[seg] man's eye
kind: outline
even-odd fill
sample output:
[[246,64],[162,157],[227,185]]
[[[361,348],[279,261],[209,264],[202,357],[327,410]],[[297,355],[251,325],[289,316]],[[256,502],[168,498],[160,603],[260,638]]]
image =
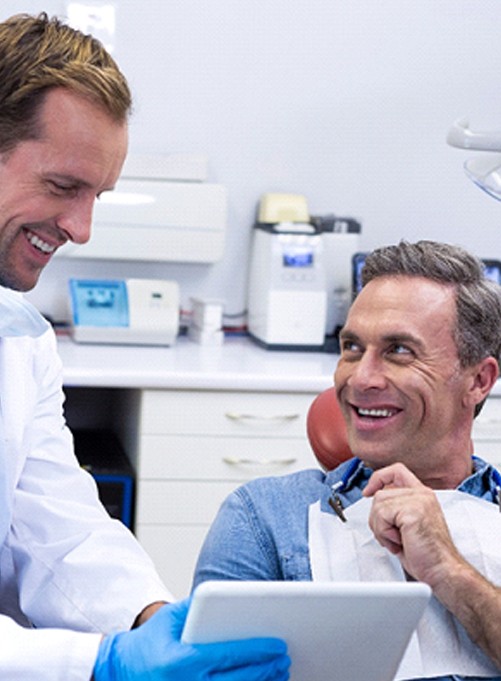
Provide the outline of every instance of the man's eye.
[[412,350],[410,348],[405,345],[401,344],[395,344],[390,348],[390,352],[393,354],[397,355],[404,356],[408,355],[409,356],[413,354]]
[[360,347],[359,344],[354,341],[349,339],[346,339],[341,341],[341,343],[340,347],[342,352],[351,353],[355,353],[360,351]]

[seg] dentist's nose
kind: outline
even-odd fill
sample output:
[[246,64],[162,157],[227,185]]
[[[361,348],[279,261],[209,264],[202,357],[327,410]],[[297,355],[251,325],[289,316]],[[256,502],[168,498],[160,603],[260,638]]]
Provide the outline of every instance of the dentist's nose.
[[64,213],[60,214],[57,220],[57,225],[60,230],[64,232],[67,238],[71,241],[77,244],[84,244],[89,240],[91,233],[92,218],[95,198],[87,198],[72,202]]

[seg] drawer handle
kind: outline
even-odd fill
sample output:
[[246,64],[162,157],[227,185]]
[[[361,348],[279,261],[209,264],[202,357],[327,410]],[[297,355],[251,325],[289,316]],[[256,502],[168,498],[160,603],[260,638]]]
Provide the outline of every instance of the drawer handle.
[[261,416],[249,414],[241,413],[226,412],[225,415],[228,419],[236,421],[243,421],[250,420],[266,422],[279,421],[290,421],[298,419],[301,416],[298,414],[289,414],[266,416]]
[[281,459],[252,459],[229,457],[223,457],[223,461],[228,464],[235,466],[241,465],[250,466],[255,466],[268,467],[280,465],[281,466],[288,466],[293,464],[297,462],[297,458]]

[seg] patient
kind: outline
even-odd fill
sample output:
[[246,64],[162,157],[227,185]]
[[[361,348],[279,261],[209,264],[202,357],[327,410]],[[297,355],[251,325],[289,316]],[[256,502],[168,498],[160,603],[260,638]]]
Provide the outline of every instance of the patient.
[[434,597],[417,631],[417,655],[406,654],[396,679],[501,679],[501,518],[498,495],[501,477],[492,466],[474,456],[471,436],[473,421],[498,378],[501,343],[501,288],[484,277],[482,263],[462,249],[446,244],[424,241],[376,249],[367,259],[363,273],[363,289],[354,302],[340,336],[341,356],[334,376],[337,395],[347,426],[349,445],[355,457],[326,473],[319,470],[305,470],[289,476],[253,480],[231,494],[221,508],[201,551],[193,585],[208,579],[256,580],[419,580],[431,585]]

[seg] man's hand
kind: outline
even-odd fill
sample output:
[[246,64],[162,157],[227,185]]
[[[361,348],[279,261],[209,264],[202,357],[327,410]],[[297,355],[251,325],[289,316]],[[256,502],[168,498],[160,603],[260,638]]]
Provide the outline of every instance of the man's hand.
[[441,581],[447,579],[452,569],[463,561],[453,543],[439,503],[433,490],[423,484],[403,464],[397,463],[374,472],[363,494],[374,498],[369,520],[369,525],[380,544],[399,557],[403,567],[411,577],[429,584],[432,589],[439,588]]
[[417,580],[428,583],[437,599],[462,623],[472,640],[480,646],[501,669],[501,590],[483,576],[459,554],[453,543],[440,506],[433,491],[424,485],[402,464],[394,464],[373,473],[363,494],[374,499],[369,519],[370,526],[379,542],[394,554],[398,555],[406,572]]

